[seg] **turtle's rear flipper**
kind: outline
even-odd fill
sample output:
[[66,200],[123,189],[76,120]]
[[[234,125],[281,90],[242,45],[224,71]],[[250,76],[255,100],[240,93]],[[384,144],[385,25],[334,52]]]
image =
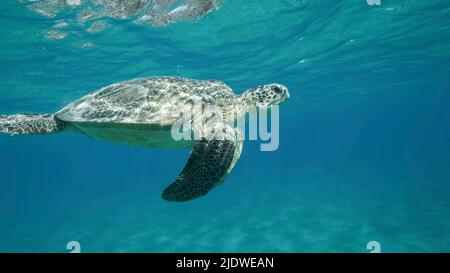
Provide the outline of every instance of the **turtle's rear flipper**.
[[234,139],[210,139],[204,138],[198,141],[194,145],[188,161],[184,168],[175,181],[163,191],[163,198],[168,201],[182,202],[191,200],[202,196],[206,194],[215,187],[221,184],[229,173],[240,156],[242,148],[242,141]]
[[0,132],[7,133],[12,135],[21,134],[46,134],[59,132],[65,129],[64,122],[57,119],[52,115],[46,114],[17,114],[15,115],[0,115]]

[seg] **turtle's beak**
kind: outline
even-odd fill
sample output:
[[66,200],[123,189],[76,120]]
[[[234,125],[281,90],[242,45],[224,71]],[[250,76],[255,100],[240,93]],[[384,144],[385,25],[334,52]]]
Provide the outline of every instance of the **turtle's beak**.
[[285,102],[290,96],[290,94],[287,88],[285,86],[283,89],[285,96],[283,102]]

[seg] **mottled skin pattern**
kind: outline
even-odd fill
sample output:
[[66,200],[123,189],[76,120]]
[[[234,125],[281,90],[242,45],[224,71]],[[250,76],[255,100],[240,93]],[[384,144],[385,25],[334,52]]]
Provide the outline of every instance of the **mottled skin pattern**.
[[[173,77],[150,77],[129,80],[102,88],[68,105],[53,115],[30,115],[22,114],[7,116],[0,116],[0,132],[12,134],[46,134],[69,130],[83,133],[95,139],[141,146],[167,148],[183,148],[192,147],[192,151],[186,165],[178,177],[163,193],[163,199],[170,201],[188,201],[204,195],[223,182],[239,158],[242,150],[243,143],[239,130],[223,130],[228,125],[232,124],[252,106],[267,107],[281,103],[289,97],[288,89],[278,84],[269,84],[256,87],[247,91],[240,96],[236,96],[228,86],[221,82],[209,80],[204,81]],[[203,118],[203,113],[192,105],[199,106],[201,110],[206,106],[216,106],[220,111],[220,120],[206,125],[215,128],[198,140],[177,141],[172,138],[171,129],[176,121],[192,121],[199,116]],[[188,120],[181,113],[191,108],[192,114]],[[194,126],[193,131],[200,129]]]
[[9,133],[12,135],[21,134],[47,134],[56,132],[64,130],[65,126],[65,122],[55,119],[53,115],[45,114],[19,114],[15,115],[0,115],[0,132]]
[[[163,191],[163,199],[170,201],[178,201],[176,202],[187,201],[202,196],[206,194],[215,187],[221,184],[233,167],[240,155],[242,148],[242,141],[223,140],[217,140],[221,138],[218,136],[210,141],[203,139],[195,143],[187,163],[175,181]],[[224,132],[219,132],[216,134],[221,134]]]

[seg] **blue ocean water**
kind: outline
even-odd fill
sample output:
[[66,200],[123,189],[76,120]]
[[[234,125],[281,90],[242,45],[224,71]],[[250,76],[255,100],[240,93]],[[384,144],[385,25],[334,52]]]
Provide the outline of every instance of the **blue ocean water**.
[[241,158],[225,183],[202,198],[187,203],[168,203],[161,198],[161,192],[177,175],[187,160],[189,150],[146,149],[95,141],[80,134],[70,133],[36,136],[0,136],[0,252],[66,252],[67,241],[79,241],[83,252],[368,252],[365,245],[370,241],[379,241],[382,252],[449,252],[450,247],[450,3],[445,0],[416,1],[381,0],[381,5],[368,5],[365,0],[328,1],[322,0],[223,0],[219,8],[196,20],[186,20],[163,26],[136,24],[132,19],[102,18],[109,26],[101,32],[87,32],[86,25],[68,24],[64,39],[49,39],[46,31],[62,20],[70,21],[77,15],[72,11],[65,11],[52,17],[45,17],[28,8],[26,1],[4,0],[0,9],[0,114],[28,112],[52,113],[68,103],[98,88],[112,83],[143,76],[166,75],[225,81],[237,94],[259,84],[278,82],[289,87],[291,98],[280,108],[280,145],[278,151],[261,153],[258,142],[246,141]]

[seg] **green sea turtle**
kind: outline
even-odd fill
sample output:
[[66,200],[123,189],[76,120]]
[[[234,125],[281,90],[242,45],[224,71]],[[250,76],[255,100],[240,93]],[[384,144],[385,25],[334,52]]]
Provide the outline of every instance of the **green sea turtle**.
[[[232,124],[251,107],[268,107],[282,103],[289,97],[288,88],[279,84],[267,84],[250,89],[239,96],[235,95],[227,85],[219,81],[209,80],[197,80],[174,77],[149,77],[129,80],[104,87],[71,103],[54,114],[20,114],[0,116],[0,132],[12,134],[46,134],[67,131],[76,131],[97,139],[118,143],[161,148],[192,148],[187,164],[173,183],[163,191],[163,199],[170,201],[188,201],[204,195],[216,186],[222,183],[233,167],[240,156],[243,143],[242,138],[237,137],[238,129],[222,130],[228,124]],[[192,110],[193,115],[186,115],[186,109],[205,109],[205,106],[216,106],[220,113],[215,123],[203,123],[212,128],[206,128],[201,138],[177,141],[173,137],[173,125],[181,120],[185,123],[205,116],[204,111]],[[203,130],[193,125],[190,131]],[[192,107],[200,102],[201,108]]]

